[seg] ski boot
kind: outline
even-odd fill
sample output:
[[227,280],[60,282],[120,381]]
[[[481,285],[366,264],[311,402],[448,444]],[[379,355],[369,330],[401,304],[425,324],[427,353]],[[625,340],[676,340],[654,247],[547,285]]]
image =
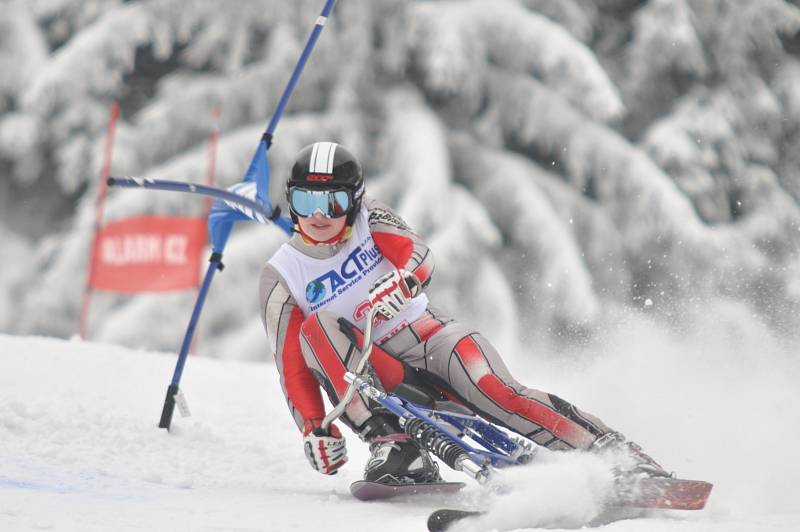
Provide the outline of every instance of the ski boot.
[[370,444],[371,455],[365,467],[364,480],[373,482],[389,484],[403,484],[441,482],[438,466],[426,450],[422,449],[405,434],[400,428],[396,417],[378,413],[365,422],[360,431],[361,438]]
[[667,471],[651,457],[642,450],[641,446],[625,438],[621,433],[611,432],[601,436],[590,446],[589,451],[607,454],[614,453],[621,453],[624,462],[615,468],[615,473],[619,476],[629,477],[674,478],[674,474]]

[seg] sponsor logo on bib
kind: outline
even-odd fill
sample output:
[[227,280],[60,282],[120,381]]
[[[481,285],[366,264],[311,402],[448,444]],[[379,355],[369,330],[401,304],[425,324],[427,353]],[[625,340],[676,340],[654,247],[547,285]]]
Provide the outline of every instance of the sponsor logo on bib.
[[325,286],[321,281],[316,280],[311,282],[307,285],[306,292],[306,297],[309,302],[313,304],[318,302],[325,298],[326,291]]
[[323,307],[354,286],[377,267],[384,259],[375,245],[371,237],[367,238],[357,246],[338,267],[331,270],[311,281],[306,287],[306,299],[311,305],[309,310],[313,312]]

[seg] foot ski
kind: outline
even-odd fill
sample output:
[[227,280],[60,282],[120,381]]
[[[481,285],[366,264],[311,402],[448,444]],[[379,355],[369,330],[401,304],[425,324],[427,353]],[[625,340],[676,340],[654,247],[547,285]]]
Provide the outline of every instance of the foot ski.
[[444,494],[457,492],[467,484],[460,482],[443,482],[421,483],[399,484],[389,484],[366,481],[362,480],[351,483],[350,490],[353,496],[362,501],[385,499],[401,496],[405,496],[421,494]]
[[429,517],[427,524],[429,532],[443,532],[456,522],[466,518],[479,516],[484,514],[486,512],[470,511],[447,509],[441,509],[432,513]]
[[[640,479],[627,488],[627,493],[619,494],[618,499],[609,506],[616,507],[631,507],[661,509],[690,510],[699,510],[704,507],[714,485],[707,482],[691,480],[655,477]],[[482,515],[487,512],[457,510],[451,509],[441,509],[432,513],[428,520],[428,531],[433,532],[444,532],[454,523],[461,520]]]
[[713,485],[707,482],[702,481],[668,478],[653,477],[638,480],[620,494],[616,505],[646,508],[689,510],[700,510],[704,507],[712,489]]

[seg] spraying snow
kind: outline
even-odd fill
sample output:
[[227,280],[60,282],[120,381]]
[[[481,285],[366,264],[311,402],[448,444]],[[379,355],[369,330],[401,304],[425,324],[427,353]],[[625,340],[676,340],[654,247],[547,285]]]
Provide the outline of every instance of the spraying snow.
[[606,464],[596,457],[584,454],[541,453],[534,466],[527,466],[503,472],[490,488],[489,495],[476,505],[488,507],[488,513],[473,521],[464,524],[464,530],[477,532],[490,529],[509,530],[520,528],[580,528],[597,519],[604,512],[604,503],[611,493],[613,478]]

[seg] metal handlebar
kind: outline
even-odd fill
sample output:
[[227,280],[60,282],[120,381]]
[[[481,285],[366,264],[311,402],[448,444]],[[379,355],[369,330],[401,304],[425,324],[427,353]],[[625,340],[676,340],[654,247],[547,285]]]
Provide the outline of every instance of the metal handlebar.
[[[364,368],[371,354],[372,348],[372,333],[374,317],[377,313],[377,308],[372,306],[367,315],[363,333],[362,354],[353,373],[360,375]],[[332,422],[341,416],[352,399],[357,389],[357,383],[354,381],[349,384],[344,395],[338,404],[325,417],[322,422],[321,428],[326,431]]]

